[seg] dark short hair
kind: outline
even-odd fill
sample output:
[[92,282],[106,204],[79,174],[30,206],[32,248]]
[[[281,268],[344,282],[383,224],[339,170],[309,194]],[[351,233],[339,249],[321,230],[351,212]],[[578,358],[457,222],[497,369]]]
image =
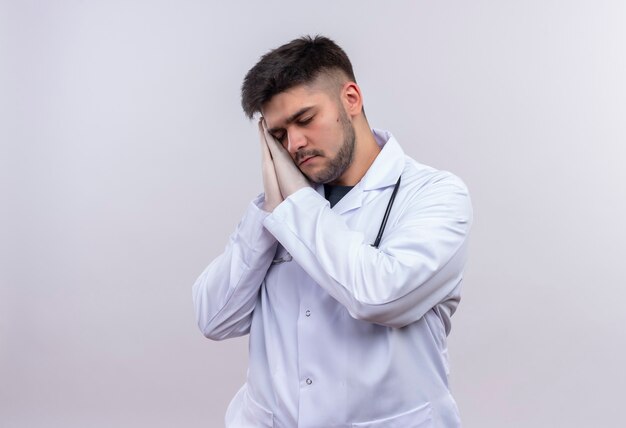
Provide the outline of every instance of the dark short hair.
[[350,60],[342,48],[329,38],[318,35],[314,37],[304,36],[294,40],[273,50],[262,56],[258,63],[248,71],[243,82],[241,92],[241,104],[246,115],[251,119],[256,112],[260,112],[263,105],[277,94],[299,85],[310,83],[324,72],[330,73],[341,70],[350,80],[356,82]]

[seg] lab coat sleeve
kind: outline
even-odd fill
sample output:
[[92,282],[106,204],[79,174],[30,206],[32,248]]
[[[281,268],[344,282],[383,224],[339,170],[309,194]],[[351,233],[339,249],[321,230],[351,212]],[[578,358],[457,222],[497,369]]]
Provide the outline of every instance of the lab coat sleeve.
[[[343,305],[354,318],[393,327],[400,328],[418,320],[433,307],[444,301],[458,299],[456,293],[461,282],[466,256],[467,238],[472,218],[472,211],[468,191],[462,181],[452,174],[441,172],[412,195],[404,197],[401,203],[397,198],[392,210],[399,210],[393,223],[388,223],[379,248],[373,248],[362,232],[351,230],[339,214],[330,209],[328,202],[313,189],[305,188],[293,194],[277,207],[264,221],[266,227],[310,276],[334,298]],[[372,227],[378,231],[379,219],[372,220]]]
[[235,231],[230,237],[224,252],[209,264],[194,284],[192,292],[198,326],[206,337],[217,340],[240,336],[249,333],[251,318],[262,282],[275,254],[277,241],[263,226],[263,219],[269,214],[260,208],[263,194],[251,203]]

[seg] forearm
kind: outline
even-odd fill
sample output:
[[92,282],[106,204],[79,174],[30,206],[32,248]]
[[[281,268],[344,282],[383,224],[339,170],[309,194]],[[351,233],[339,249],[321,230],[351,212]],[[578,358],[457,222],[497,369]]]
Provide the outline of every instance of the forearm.
[[224,252],[209,265],[198,278],[193,287],[193,299],[198,325],[205,336],[215,340],[244,335],[249,331],[251,315],[256,303],[258,292],[275,253],[277,241],[263,226],[262,222],[268,214],[257,207],[262,203],[262,197],[251,204],[243,218],[230,238]]
[[330,209],[325,200],[312,190],[305,189],[286,199],[264,223],[308,274],[333,297],[345,306],[353,317],[394,327],[401,327],[415,321],[453,292],[460,283],[466,256],[466,239],[471,218],[471,209],[466,191],[461,189],[435,208],[425,207],[414,213],[407,209],[408,213],[389,226],[380,249],[372,248],[362,232],[350,229],[339,215]]

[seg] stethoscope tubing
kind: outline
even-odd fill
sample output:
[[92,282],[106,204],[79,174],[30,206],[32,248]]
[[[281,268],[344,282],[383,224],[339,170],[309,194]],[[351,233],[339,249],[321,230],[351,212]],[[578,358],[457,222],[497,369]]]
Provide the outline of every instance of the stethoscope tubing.
[[379,246],[387,221],[397,193],[400,185],[401,179],[401,175],[397,181],[389,201],[377,236],[374,243],[370,245],[376,248]]

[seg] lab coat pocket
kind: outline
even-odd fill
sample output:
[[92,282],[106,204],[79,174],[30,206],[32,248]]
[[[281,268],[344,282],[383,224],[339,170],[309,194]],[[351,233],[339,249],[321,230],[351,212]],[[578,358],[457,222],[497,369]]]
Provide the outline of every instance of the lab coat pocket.
[[255,401],[250,395],[245,384],[237,394],[233,400],[227,411],[226,418],[226,428],[274,428],[274,420],[273,413],[266,409]]
[[433,428],[432,413],[430,403],[426,403],[418,407],[403,413],[387,418],[379,419],[367,422],[353,423],[351,428]]

